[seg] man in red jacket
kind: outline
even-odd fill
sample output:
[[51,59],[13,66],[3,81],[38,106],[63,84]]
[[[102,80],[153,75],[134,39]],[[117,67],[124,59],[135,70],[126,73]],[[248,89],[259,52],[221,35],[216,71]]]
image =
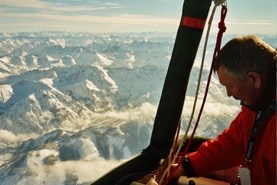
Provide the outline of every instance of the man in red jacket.
[[190,177],[204,176],[209,173],[215,171],[229,168],[235,166],[241,165],[239,172],[240,179],[238,183],[256,185],[276,185],[276,66],[277,54],[276,50],[264,42],[260,38],[253,36],[246,36],[244,37],[237,37],[228,42],[221,50],[215,60],[214,65],[214,70],[217,74],[220,82],[226,88],[228,96],[232,96],[236,99],[241,100],[242,107],[241,111],[231,123],[229,128],[225,129],[220,135],[213,140],[208,141],[204,143],[194,152],[187,155],[181,165],[177,168],[173,166],[175,169],[174,178],[184,175]]

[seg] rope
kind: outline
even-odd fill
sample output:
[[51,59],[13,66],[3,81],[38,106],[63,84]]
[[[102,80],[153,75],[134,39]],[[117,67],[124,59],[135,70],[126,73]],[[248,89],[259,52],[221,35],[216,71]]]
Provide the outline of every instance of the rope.
[[[181,160],[182,162],[189,148],[197,128],[198,127],[200,118],[203,111],[204,106],[207,96],[212,74],[212,68],[215,57],[218,53],[220,51],[220,47],[223,34],[226,30],[225,24],[224,22],[226,15],[227,11],[227,7],[226,5],[222,5],[221,15],[221,19],[218,25],[219,30],[218,34],[214,53],[211,65],[211,69],[208,78],[204,96],[200,110],[197,120],[192,133],[189,140],[184,152],[180,155],[182,146],[180,144],[175,154],[173,159],[169,164],[159,182],[159,185],[166,184],[168,180],[167,179],[170,179],[170,174],[164,183],[163,180],[165,178],[166,174],[168,174],[171,167],[176,161],[178,157],[179,157],[176,170],[181,164]],[[212,22],[217,6],[218,6],[226,1],[224,0],[217,0],[219,1],[215,1],[215,3],[211,16],[209,20],[205,43],[203,51],[202,59],[200,69],[198,80],[198,83],[196,91],[196,95],[194,101],[192,112],[190,119],[189,124],[186,130],[185,135],[182,141],[182,144],[186,142],[187,135],[192,122],[193,117],[196,107],[200,85],[202,74],[204,63],[205,56],[208,40],[209,35]],[[174,174],[174,170],[171,174],[171,175]]]
[[175,172],[170,173],[170,169],[173,164],[177,162],[177,167],[179,167],[184,159],[185,155],[187,152],[191,144],[194,135],[198,126],[201,115],[203,111],[204,106],[208,92],[209,85],[211,80],[213,62],[215,57],[219,53],[222,37],[222,36],[226,29],[225,25],[224,20],[226,16],[227,10],[225,2],[225,0],[214,0],[215,4],[208,23],[208,27],[203,51],[201,64],[199,72],[198,80],[194,102],[188,126],[187,127],[184,138],[183,138],[181,143],[185,143],[189,130],[191,126],[196,107],[202,74],[204,63],[207,45],[211,26],[212,22],[217,6],[222,5],[221,16],[221,20],[218,25],[219,30],[218,34],[214,53],[211,65],[211,69],[208,78],[204,96],[198,117],[192,133],[189,140],[184,152],[181,152],[182,145],[179,145],[178,149],[176,150],[179,132],[180,132],[181,118],[180,118],[177,129],[174,143],[169,156],[162,164],[159,168],[153,171],[149,174],[145,176],[138,181],[145,184],[151,177],[155,176],[160,185],[166,185],[171,177]]
[[[222,6],[221,16],[221,20],[219,23],[219,30],[216,43],[215,49],[212,61],[208,78],[206,87],[205,92],[202,103],[197,120],[193,131],[188,144],[185,151],[183,152],[186,154],[193,137],[197,128],[203,111],[204,105],[206,101],[207,96],[210,83],[212,74],[212,69],[215,57],[218,53],[220,51],[220,47],[223,33],[225,32],[226,28],[224,22],[224,20],[226,16],[227,10],[226,6]],[[215,5],[213,13],[211,16],[212,19],[213,18],[216,7]],[[211,22],[210,23],[207,33],[207,38],[208,38],[208,34],[210,30],[210,28]],[[206,42],[207,42],[208,39],[206,39]],[[205,48],[206,46],[206,44],[205,43]],[[211,21],[213,19],[209,20]],[[202,65],[201,67],[203,67]]]

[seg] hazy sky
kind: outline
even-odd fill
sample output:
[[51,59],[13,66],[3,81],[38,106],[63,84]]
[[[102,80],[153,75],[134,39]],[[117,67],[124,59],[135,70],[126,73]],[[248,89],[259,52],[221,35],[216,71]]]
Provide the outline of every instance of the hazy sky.
[[[182,10],[183,0],[0,0],[0,32],[59,31],[63,31],[102,32],[134,32],[157,31],[171,31],[176,32],[179,22]],[[228,11],[226,18],[227,33],[256,33],[277,34],[277,19],[277,0],[231,0],[227,2]],[[219,5],[214,21],[213,29],[217,31],[217,25],[219,18],[219,13],[221,8]]]

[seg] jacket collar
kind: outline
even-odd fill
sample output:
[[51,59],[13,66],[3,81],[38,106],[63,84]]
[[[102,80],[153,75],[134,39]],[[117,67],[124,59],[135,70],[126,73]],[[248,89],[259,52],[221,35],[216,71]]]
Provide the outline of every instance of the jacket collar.
[[275,109],[276,112],[276,97],[275,100],[274,100],[270,102],[266,102],[262,104],[247,105],[246,106],[242,100],[240,104],[245,107],[257,113],[257,112],[262,111],[264,111],[266,109],[271,107],[271,108]]

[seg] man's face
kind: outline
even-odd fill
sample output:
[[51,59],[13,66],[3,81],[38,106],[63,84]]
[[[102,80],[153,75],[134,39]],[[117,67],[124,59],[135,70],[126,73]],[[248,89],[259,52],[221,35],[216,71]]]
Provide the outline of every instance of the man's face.
[[221,84],[226,87],[227,94],[229,97],[232,96],[236,99],[241,101],[246,105],[252,105],[256,103],[260,95],[260,84],[257,80],[255,74],[250,73],[246,76],[244,80],[241,79],[232,75],[223,67],[219,67],[217,71],[218,77]]

